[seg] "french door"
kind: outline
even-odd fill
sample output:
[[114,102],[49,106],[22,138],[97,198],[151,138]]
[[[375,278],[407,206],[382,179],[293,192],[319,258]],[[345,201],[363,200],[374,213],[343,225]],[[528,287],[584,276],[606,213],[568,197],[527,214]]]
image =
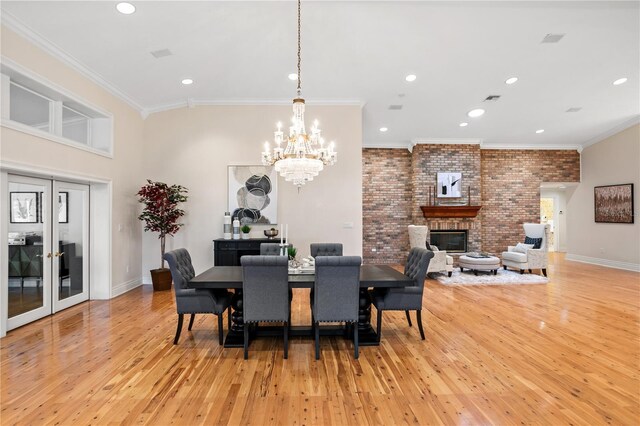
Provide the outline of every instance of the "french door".
[[4,290],[7,296],[7,331],[87,300],[89,296],[88,266],[89,254],[89,186],[37,178],[19,176],[9,174],[7,179],[8,187],[7,219],[8,261]]

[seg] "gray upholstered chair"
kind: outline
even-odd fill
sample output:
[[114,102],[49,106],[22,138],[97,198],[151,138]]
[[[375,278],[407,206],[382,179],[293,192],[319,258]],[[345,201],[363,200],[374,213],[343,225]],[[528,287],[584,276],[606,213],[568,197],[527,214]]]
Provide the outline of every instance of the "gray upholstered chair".
[[310,246],[310,253],[312,257],[323,256],[343,256],[343,245],[340,243],[312,243]]
[[288,359],[288,332],[290,313],[290,306],[288,278],[288,260],[286,256],[242,256],[241,261],[243,276],[243,311],[244,333],[244,359],[248,359],[249,333],[249,324],[263,322],[283,322],[284,346],[284,358]]
[[183,323],[184,314],[191,314],[188,330],[191,330],[195,318],[195,314],[204,313],[209,313],[217,315],[218,319],[219,344],[223,345],[223,321],[222,317],[225,310],[229,310],[228,321],[230,322],[231,315],[230,308],[232,294],[226,290],[192,289],[187,288],[187,284],[195,275],[190,256],[186,249],[182,248],[165,253],[164,258],[169,264],[173,282],[178,316],[178,323],[176,333],[174,340],[174,345],[178,343]]
[[352,324],[354,341],[354,358],[359,358],[358,329],[359,292],[361,257],[357,256],[318,256],[315,260],[315,273],[314,294],[312,302],[312,318],[315,336],[316,360],[320,359],[319,322],[343,322]]
[[280,244],[278,243],[261,243],[260,246],[260,255],[269,255],[276,256],[280,255]]
[[404,273],[407,277],[411,278],[414,282],[413,286],[409,286],[402,288],[375,289],[370,292],[373,303],[377,310],[377,338],[379,342],[381,337],[382,313],[385,310],[398,310],[405,311],[411,327],[409,312],[411,310],[415,310],[417,314],[417,320],[420,333],[423,340],[425,339],[421,316],[424,282],[431,258],[433,258],[434,253],[424,248],[412,248],[410,252],[405,266]]

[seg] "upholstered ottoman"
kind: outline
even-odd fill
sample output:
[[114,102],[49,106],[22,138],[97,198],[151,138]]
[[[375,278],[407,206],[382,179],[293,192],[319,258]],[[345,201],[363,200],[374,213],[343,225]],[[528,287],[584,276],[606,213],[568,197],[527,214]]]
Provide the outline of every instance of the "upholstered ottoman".
[[461,273],[465,268],[472,270],[476,276],[478,271],[484,271],[493,272],[494,275],[497,275],[497,270],[501,267],[500,259],[494,256],[475,258],[477,257],[470,257],[466,255],[459,256],[459,265]]

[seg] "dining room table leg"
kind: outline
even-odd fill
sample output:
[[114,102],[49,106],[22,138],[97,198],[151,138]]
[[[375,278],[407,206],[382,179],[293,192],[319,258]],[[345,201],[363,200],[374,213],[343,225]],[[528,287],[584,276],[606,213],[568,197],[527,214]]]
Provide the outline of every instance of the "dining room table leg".
[[243,308],[243,297],[241,289],[236,289],[231,302],[232,313],[231,314],[231,325],[224,343],[224,348],[236,348],[244,346],[244,335]]
[[371,324],[371,298],[367,288],[360,288],[359,297],[359,302],[358,325],[357,323],[358,330],[359,346],[375,346],[379,344],[377,340],[377,334]]

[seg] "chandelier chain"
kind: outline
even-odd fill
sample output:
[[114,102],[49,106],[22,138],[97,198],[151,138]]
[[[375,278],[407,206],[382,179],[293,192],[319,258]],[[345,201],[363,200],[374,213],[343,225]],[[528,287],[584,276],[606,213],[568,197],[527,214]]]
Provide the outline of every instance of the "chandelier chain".
[[298,37],[297,41],[298,45],[297,56],[297,69],[298,83],[297,87],[298,97],[301,93],[301,0],[298,0],[297,19],[298,17],[297,26],[297,37]]

